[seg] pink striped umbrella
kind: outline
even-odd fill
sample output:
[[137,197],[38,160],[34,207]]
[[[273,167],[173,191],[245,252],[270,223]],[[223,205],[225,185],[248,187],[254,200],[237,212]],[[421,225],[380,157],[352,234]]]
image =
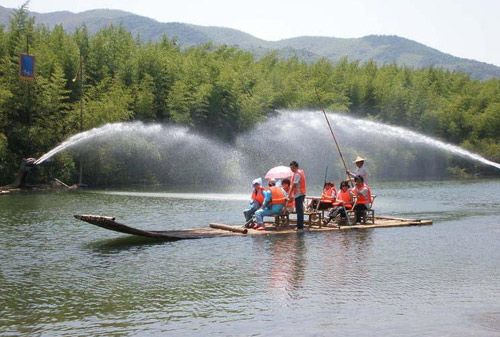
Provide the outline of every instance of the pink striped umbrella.
[[281,179],[290,178],[293,174],[293,173],[289,167],[285,166],[279,166],[271,168],[266,174],[265,177],[267,179]]

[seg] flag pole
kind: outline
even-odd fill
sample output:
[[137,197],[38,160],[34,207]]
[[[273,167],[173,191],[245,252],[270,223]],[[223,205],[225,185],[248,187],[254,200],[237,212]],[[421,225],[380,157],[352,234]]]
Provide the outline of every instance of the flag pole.
[[[80,47],[79,56],[79,64],[80,86],[80,132],[83,132],[83,100],[84,93],[83,80],[83,66],[81,49]],[[83,183],[83,170],[82,155],[80,150],[79,157],[79,185],[81,186]]]

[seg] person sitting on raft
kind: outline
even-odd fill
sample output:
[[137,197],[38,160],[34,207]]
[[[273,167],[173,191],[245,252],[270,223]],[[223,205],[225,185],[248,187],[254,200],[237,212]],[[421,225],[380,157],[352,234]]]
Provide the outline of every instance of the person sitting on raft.
[[371,192],[370,188],[364,181],[363,176],[355,176],[354,181],[355,185],[351,192],[356,199],[356,203],[354,207],[355,212],[356,216],[356,224],[361,224],[361,217],[365,210],[368,209],[371,203]]
[[322,194],[321,195],[320,204],[318,210],[325,210],[331,208],[336,199],[337,193],[337,191],[335,187],[334,182],[331,181],[327,183],[329,187],[326,187],[326,183]]
[[346,210],[351,210],[353,203],[353,199],[350,191],[349,190],[349,181],[342,181],[340,185],[340,191],[336,195],[336,201],[332,204],[334,207],[330,212],[328,218],[324,221],[324,225],[326,225],[332,220],[340,213],[342,219],[346,219]]
[[251,220],[254,214],[262,205],[264,201],[264,194],[265,188],[261,187],[262,183],[262,179],[261,178],[257,178],[252,181],[253,188],[254,188],[251,195],[251,200],[249,206],[249,208],[243,212],[247,223]]
[[319,200],[319,204],[318,206],[318,201],[317,199],[313,199],[310,206],[313,210],[326,210],[332,207],[332,203],[335,201],[337,192],[333,182],[325,182],[323,189],[323,191]]
[[[290,196],[289,200],[286,204],[286,211],[289,213],[287,214],[295,212],[295,199],[292,197],[294,196]],[[282,187],[285,191],[286,192],[290,191],[290,181],[288,178],[286,178],[281,181]]]
[[273,178],[268,183],[269,188],[264,193],[264,201],[260,209],[255,212],[255,219],[257,224],[254,227],[254,229],[259,230],[266,230],[264,223],[264,216],[280,215],[282,211],[285,206],[287,194],[282,187],[275,186],[276,182]]

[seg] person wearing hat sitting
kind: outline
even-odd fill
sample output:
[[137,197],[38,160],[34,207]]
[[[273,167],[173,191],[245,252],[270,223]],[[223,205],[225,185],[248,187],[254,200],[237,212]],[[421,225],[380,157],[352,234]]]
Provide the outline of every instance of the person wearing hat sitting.
[[255,212],[255,221],[258,223],[252,228],[258,230],[266,230],[264,223],[264,216],[270,216],[277,215],[281,214],[287,200],[287,194],[283,188],[276,186],[276,180],[272,179],[267,182],[269,187],[264,193],[264,201],[260,209]]
[[252,219],[254,214],[262,205],[264,201],[264,194],[265,188],[261,187],[262,183],[262,178],[257,178],[252,181],[253,189],[251,196],[251,200],[248,209],[243,212],[245,217],[246,223],[249,224],[251,219]]
[[356,178],[354,177],[359,176],[363,177],[364,182],[367,183],[368,181],[368,175],[366,170],[364,166],[365,159],[361,157],[360,158],[359,154],[354,162],[355,163],[357,167],[357,171],[354,173],[348,170],[346,171],[347,175],[351,177],[352,178]]

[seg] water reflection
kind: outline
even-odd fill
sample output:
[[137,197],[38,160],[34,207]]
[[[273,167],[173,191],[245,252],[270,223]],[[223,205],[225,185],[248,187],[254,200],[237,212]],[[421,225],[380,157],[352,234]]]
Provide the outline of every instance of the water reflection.
[[272,293],[278,300],[295,299],[298,297],[300,289],[303,285],[305,277],[307,248],[304,235],[298,234],[299,235],[291,234],[293,235],[278,236],[270,240],[271,268],[270,273],[270,277]]
[[106,255],[110,255],[117,254],[125,250],[129,250],[133,249],[135,250],[146,249],[153,246],[158,245],[163,245],[170,241],[176,241],[174,240],[160,239],[154,238],[134,236],[124,236],[122,237],[92,242],[86,245],[87,248],[92,250],[92,252],[99,254]]
[[468,315],[471,320],[477,324],[481,325],[482,326],[491,331],[494,335],[500,334],[500,312],[484,312],[482,313],[478,313],[470,315]]
[[328,305],[344,303],[362,298],[367,295],[366,284],[372,273],[369,261],[373,255],[372,249],[373,237],[373,231],[358,231],[351,230],[345,231],[332,232],[316,235],[314,244],[315,252],[314,262],[308,272],[311,277],[316,280],[312,287],[327,298],[331,296],[332,292],[337,293],[332,303],[328,303]]

